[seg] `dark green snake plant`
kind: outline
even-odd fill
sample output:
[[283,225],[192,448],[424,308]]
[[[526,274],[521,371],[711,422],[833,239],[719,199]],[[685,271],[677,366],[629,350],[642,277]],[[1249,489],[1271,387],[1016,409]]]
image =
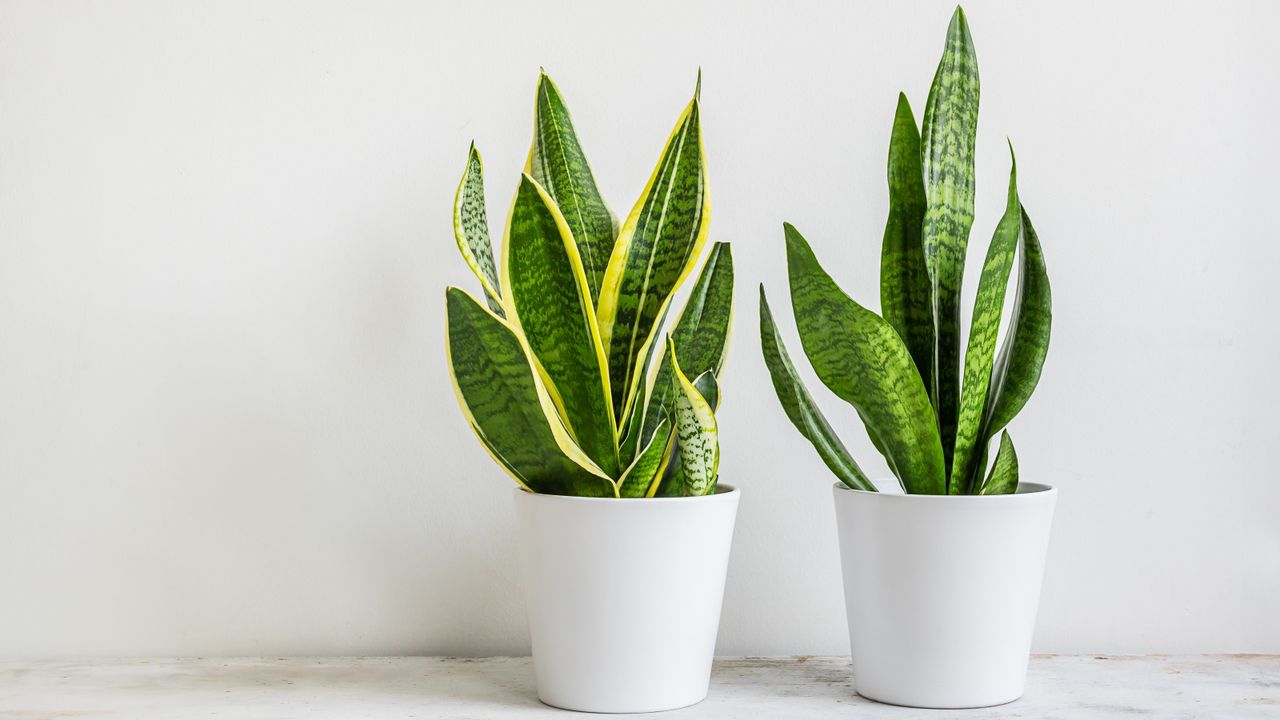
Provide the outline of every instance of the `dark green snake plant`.
[[697,264],[708,235],[710,214],[698,92],[681,114],[638,201],[620,226],[601,196],[560,91],[544,72],[538,81],[533,144],[510,211],[500,262],[495,262],[488,231],[481,158],[473,144],[455,200],[454,229],[459,249],[481,283],[484,304],[453,286],[446,291],[448,364],[464,417],[486,450],[523,488],[536,493],[621,498],[704,495],[715,492],[720,458],[717,428],[718,385],[732,314],[733,265],[728,244],[713,245],[685,306],[668,333],[663,329],[674,294]]
[[[888,156],[889,213],[883,238],[880,285],[882,315],[877,315],[846,295],[819,264],[807,241],[789,224],[784,227],[792,307],[803,348],[817,376],[832,392],[855,407],[871,439],[906,492],[916,494],[1006,494],[1018,489],[1018,460],[1008,433],[1002,432],[994,462],[987,473],[990,440],[1025,406],[1038,381],[1048,348],[1051,320],[1050,289],[1041,247],[1016,187],[1016,164],[1011,162],[1007,207],[994,232],[981,273],[963,367],[960,363],[960,289],[974,206],[974,149],[980,84],[974,49],[963,10],[957,8],[949,26],[945,50],[933,81],[919,130],[905,95],[899,96]],[[876,490],[816,406],[796,373],[760,287],[761,341],[774,387],[788,417],[842,482],[858,490]],[[997,353],[997,337],[1014,260],[1018,260],[1018,283],[1011,299],[1011,322]]]

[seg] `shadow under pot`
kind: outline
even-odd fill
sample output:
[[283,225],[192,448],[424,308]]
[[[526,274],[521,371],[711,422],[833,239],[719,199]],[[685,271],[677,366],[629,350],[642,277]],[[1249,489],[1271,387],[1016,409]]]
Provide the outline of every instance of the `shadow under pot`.
[[610,713],[649,712],[679,708],[700,702],[707,696],[732,538],[740,492],[722,484],[714,494],[700,497],[627,499],[571,497],[515,491],[520,553],[538,696],[543,703],[564,709]]
[[1045,560],[1057,491],[1048,485],[1022,483],[1015,494],[988,496],[912,495],[858,491],[837,482],[834,489],[855,688],[860,695],[879,702],[922,708],[966,708],[991,706],[1014,701],[1023,694]]

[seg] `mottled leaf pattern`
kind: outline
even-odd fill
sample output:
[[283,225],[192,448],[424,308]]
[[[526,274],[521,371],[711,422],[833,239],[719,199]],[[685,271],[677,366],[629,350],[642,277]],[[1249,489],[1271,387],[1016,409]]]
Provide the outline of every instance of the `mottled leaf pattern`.
[[835,394],[855,406],[882,445],[904,487],[911,493],[939,494],[946,493],[946,478],[938,430],[925,388],[903,341],[888,323],[847,296],[822,269],[805,239],[791,225],[786,226],[788,266],[793,310],[803,347],[817,375]]
[[1016,161],[1010,171],[1007,208],[997,227],[988,249],[975,301],[965,359],[963,388],[951,477],[950,493],[970,493],[975,483],[980,482],[983,469],[978,463],[981,449],[990,437],[989,433],[984,434],[984,419],[994,364],[998,334],[1010,274],[1017,251],[1022,228],[1021,212],[1016,183]]
[[455,196],[453,222],[456,243],[466,262],[480,281],[488,305],[498,316],[503,316],[500,288],[488,228],[483,182],[483,167],[482,160],[473,143],[469,151],[467,165]]
[[1051,327],[1051,294],[1044,257],[1037,235],[1023,205],[1022,210],[1022,252],[1013,318],[994,371],[985,430],[987,438],[1006,426],[1026,404],[1038,382],[1048,349]]
[[607,351],[615,411],[622,417],[626,399],[637,381],[644,345],[658,329],[655,324],[675,290],[691,270],[707,235],[710,217],[701,134],[699,101],[696,96],[681,116],[646,187],[622,227],[607,270],[598,308],[601,333]]
[[1010,494],[1016,492],[1019,482],[1019,474],[1018,459],[1008,432],[1002,432],[999,449],[991,470],[979,494],[990,495]]
[[700,122],[699,89],[681,115],[643,192],[620,229],[602,198],[562,95],[544,72],[536,89],[534,141],[508,219],[501,261],[495,268],[485,209],[482,162],[473,145],[454,205],[455,236],[464,258],[480,281],[491,311],[452,287],[447,296],[450,369],[464,415],[486,451],[522,486],[534,492],[606,497],[680,496],[715,492],[719,452],[714,413],[721,394],[716,374],[722,366],[732,312],[733,261],[727,245],[717,244],[673,330],[689,375],[676,371],[664,330],[675,292],[692,270],[707,238],[710,214]]
[[645,497],[654,483],[665,469],[675,438],[669,421],[664,419],[646,445],[623,474],[619,484],[621,497]]
[[536,492],[567,495],[614,496],[613,484],[564,432],[549,399],[541,390],[523,345],[514,330],[460,289],[447,289],[447,350],[451,375],[463,414],[488,451],[522,484]]
[[874,488],[831,427],[796,373],[782,339],[777,331],[762,285],[760,291],[760,332],[765,361],[770,373],[775,391],[790,421],[813,445],[824,462],[841,481],[855,489],[874,491]]
[[931,387],[935,337],[929,275],[925,265],[921,234],[926,205],[922,171],[920,134],[905,94],[900,94],[892,131],[888,159],[889,213],[883,237],[881,267],[881,305],[883,317],[899,334],[907,346],[927,388]]
[[554,202],[528,175],[523,176],[512,208],[504,250],[503,264],[509,315],[522,332],[551,385],[555,388],[566,424],[581,447],[612,478],[619,474],[616,427],[610,402],[609,385],[593,307],[574,240]]
[[[1023,408],[1039,380],[1047,352],[1051,322],[1051,295],[1041,246],[1017,191],[1016,166],[1011,169],[1006,210],[988,248],[976,297],[961,379],[960,287],[974,211],[974,155],[980,88],[976,57],[963,9],[955,8],[919,132],[905,95],[900,94],[891,138],[888,165],[890,211],[883,238],[881,280],[882,319],[845,296],[818,264],[806,242],[789,224],[786,228],[792,304],[806,354],[822,382],[856,408],[872,441],[908,493],[1001,494],[1017,491],[1019,462],[1008,434],[1003,432],[992,471],[984,477],[992,438]],[[775,390],[793,424],[808,438],[838,477],[853,488],[866,481],[799,381],[778,333],[761,288],[761,340]],[[997,355],[996,349],[1012,266],[1020,257],[1017,287],[1013,295],[1010,328]]]
[[[679,363],[686,373],[696,378],[708,372],[718,375],[722,368],[733,315],[733,258],[728,243],[715,243],[700,273],[682,313],[671,333],[674,342],[680,353]],[[646,441],[663,417],[660,408],[670,406],[674,388],[671,379],[672,369],[669,357],[664,352],[644,414],[642,441]]]
[[957,7],[949,26],[944,53],[936,72],[925,109],[922,132],[922,154],[926,204],[922,234],[926,266],[931,284],[936,334],[935,366],[932,370],[930,392],[936,414],[949,472],[959,406],[960,293],[968,238],[973,218],[974,196],[974,150],[979,100],[979,81],[975,53],[963,10]]
[[555,83],[543,71],[540,75],[537,91],[534,137],[526,170],[553,198],[563,215],[576,242],[593,302],[598,298],[613,248],[616,232],[615,221],[598,189],[592,172],[577,136],[567,107]]
[[[649,436],[644,436],[644,416],[647,404],[645,393],[650,390],[644,379],[650,377],[654,362],[657,357],[666,353],[665,342],[661,342],[657,335],[651,335],[650,341],[640,350],[643,358],[639,375],[633,391],[633,396],[625,405],[625,419],[620,430],[619,453],[624,463],[635,457],[640,448],[647,442]],[[659,328],[664,327],[670,308],[669,303],[655,327]],[[666,417],[665,409],[659,415]],[[641,443],[642,435],[645,442]]]
[[[678,361],[673,364],[673,383],[676,389],[673,414],[675,421],[675,429],[680,449],[680,458],[685,494],[697,496],[709,494],[714,491],[718,474],[719,452],[717,425],[712,407],[681,370]],[[667,340],[672,357],[677,357],[676,348],[672,347],[672,340]]]

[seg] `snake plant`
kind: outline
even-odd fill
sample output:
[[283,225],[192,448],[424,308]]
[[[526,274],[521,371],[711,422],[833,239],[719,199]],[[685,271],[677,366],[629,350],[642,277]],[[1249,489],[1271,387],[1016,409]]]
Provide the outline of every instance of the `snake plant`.
[[[1051,320],[1050,290],[1040,243],[1016,188],[1016,165],[1012,158],[1006,209],[995,229],[980,275],[962,371],[960,361],[960,289],[974,206],[974,148],[979,96],[977,60],[964,13],[958,7],[951,20],[944,51],[925,105],[922,127],[918,127],[904,93],[899,96],[888,156],[889,213],[883,237],[880,286],[881,314],[877,315],[847,296],[819,264],[806,239],[789,223],[784,228],[792,306],[803,349],[818,377],[832,392],[855,407],[872,442],[906,492],[922,494],[1002,494],[1016,491],[1019,463],[1009,433],[1003,431],[990,473],[986,469],[991,441],[1025,405],[1038,382],[1048,346]],[[778,332],[761,285],[760,316],[762,348],[775,390],[787,415],[840,480],[854,489],[876,490],[831,427],[800,380]],[[1011,315],[1001,348],[996,345],[1014,259],[1018,261],[1018,283],[1010,299]]]
[[463,414],[484,448],[523,488],[536,493],[620,498],[703,495],[715,492],[720,462],[715,412],[720,396],[717,378],[723,364],[732,311],[733,267],[729,245],[715,242],[670,333],[664,328],[673,296],[697,264],[708,236],[710,213],[698,91],[681,114],[644,189],[620,226],[600,193],[561,92],[544,72],[537,84],[533,143],[510,209],[500,261],[495,262],[487,224],[482,160],[473,143],[455,199],[453,219],[458,248],[480,282],[484,304],[456,287],[446,290],[448,364]]

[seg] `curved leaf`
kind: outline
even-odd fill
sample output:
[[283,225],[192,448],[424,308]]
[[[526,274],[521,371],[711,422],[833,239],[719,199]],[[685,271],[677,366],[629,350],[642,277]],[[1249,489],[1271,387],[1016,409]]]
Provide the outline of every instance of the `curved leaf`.
[[595,179],[578,139],[567,107],[556,85],[544,72],[540,72],[535,109],[535,133],[525,172],[541,185],[555,201],[575,239],[593,302],[598,298],[614,244],[616,229],[615,221],[597,187]]
[[607,352],[615,412],[622,417],[627,398],[634,393],[645,345],[658,330],[655,323],[675,291],[689,273],[707,237],[710,217],[700,123],[699,101],[696,94],[676,124],[659,161],[639,199],[622,226],[611,257],[600,296],[598,313],[601,333]]
[[936,333],[935,365],[931,372],[930,390],[949,473],[959,408],[960,296],[968,238],[973,218],[974,196],[974,148],[980,89],[975,53],[963,10],[957,7],[949,26],[945,48],[930,91],[923,120],[922,139],[923,173],[927,206],[922,228],[925,262],[931,283]]
[[938,430],[925,388],[903,341],[888,323],[847,296],[822,269],[805,239],[788,223],[786,230],[788,264],[793,310],[803,347],[817,375],[835,394],[855,406],[885,450],[891,466],[908,492],[924,494],[946,493],[946,475]]
[[501,303],[501,293],[489,235],[483,183],[483,162],[473,142],[469,150],[467,165],[455,196],[453,215],[453,223],[456,242],[464,259],[480,281],[488,304],[491,310],[500,316],[504,315]]
[[[717,426],[712,407],[682,371],[677,359],[673,364],[673,383],[676,389],[673,412],[676,435],[678,439],[685,495],[700,496],[714,492],[718,475],[719,453]],[[677,357],[673,343],[668,337],[668,345],[672,358]]]
[[515,331],[463,291],[451,287],[446,291],[447,317],[446,345],[451,377],[464,416],[487,450],[518,482],[536,492],[567,495],[614,496],[613,484],[598,466],[575,444],[561,425],[550,400],[539,385],[525,349]]
[[1002,431],[999,450],[990,472],[979,494],[988,495],[1010,494],[1016,492],[1019,482],[1019,469],[1017,456],[1008,433]]
[[965,358],[964,377],[950,487],[952,494],[973,492],[974,486],[980,482],[983,469],[979,464],[979,449],[985,446],[991,434],[983,428],[993,370],[998,333],[1010,274],[1022,233],[1021,210],[1016,187],[1016,160],[1013,160],[1010,173],[1007,208],[996,229],[988,249],[975,301]]
[[1025,405],[1037,385],[1048,350],[1052,320],[1051,293],[1042,249],[1024,205],[1021,209],[1022,227],[1022,254],[1013,317],[993,374],[992,385],[994,389],[989,397],[986,438],[1007,425]]
[[574,240],[553,200],[528,175],[523,175],[511,212],[503,256],[508,316],[521,331],[559,401],[565,422],[580,446],[611,478],[618,475],[617,437],[604,355],[597,328],[594,310]]
[[623,474],[619,482],[620,497],[646,497],[667,468],[675,438],[668,420],[664,419],[650,440]]
[[[717,242],[713,246],[671,335],[680,354],[679,363],[686,373],[696,378],[708,372],[718,376],[723,366],[728,339],[732,325],[734,272],[732,253],[728,243]],[[674,387],[671,381],[672,367],[668,354],[664,353],[651,389],[644,413],[642,442],[652,435],[653,430],[664,417],[661,408],[670,406]]]
[[841,482],[855,489],[871,491],[875,489],[828,423],[798,376],[772,317],[762,284],[760,290],[760,335],[765,360],[778,398],[791,422],[814,447],[824,462]]
[[888,160],[889,213],[884,232],[881,261],[881,308],[884,319],[895,328],[907,346],[926,387],[930,387],[935,337],[929,276],[925,266],[921,234],[926,205],[922,171],[920,134],[906,96],[900,93],[892,131]]

